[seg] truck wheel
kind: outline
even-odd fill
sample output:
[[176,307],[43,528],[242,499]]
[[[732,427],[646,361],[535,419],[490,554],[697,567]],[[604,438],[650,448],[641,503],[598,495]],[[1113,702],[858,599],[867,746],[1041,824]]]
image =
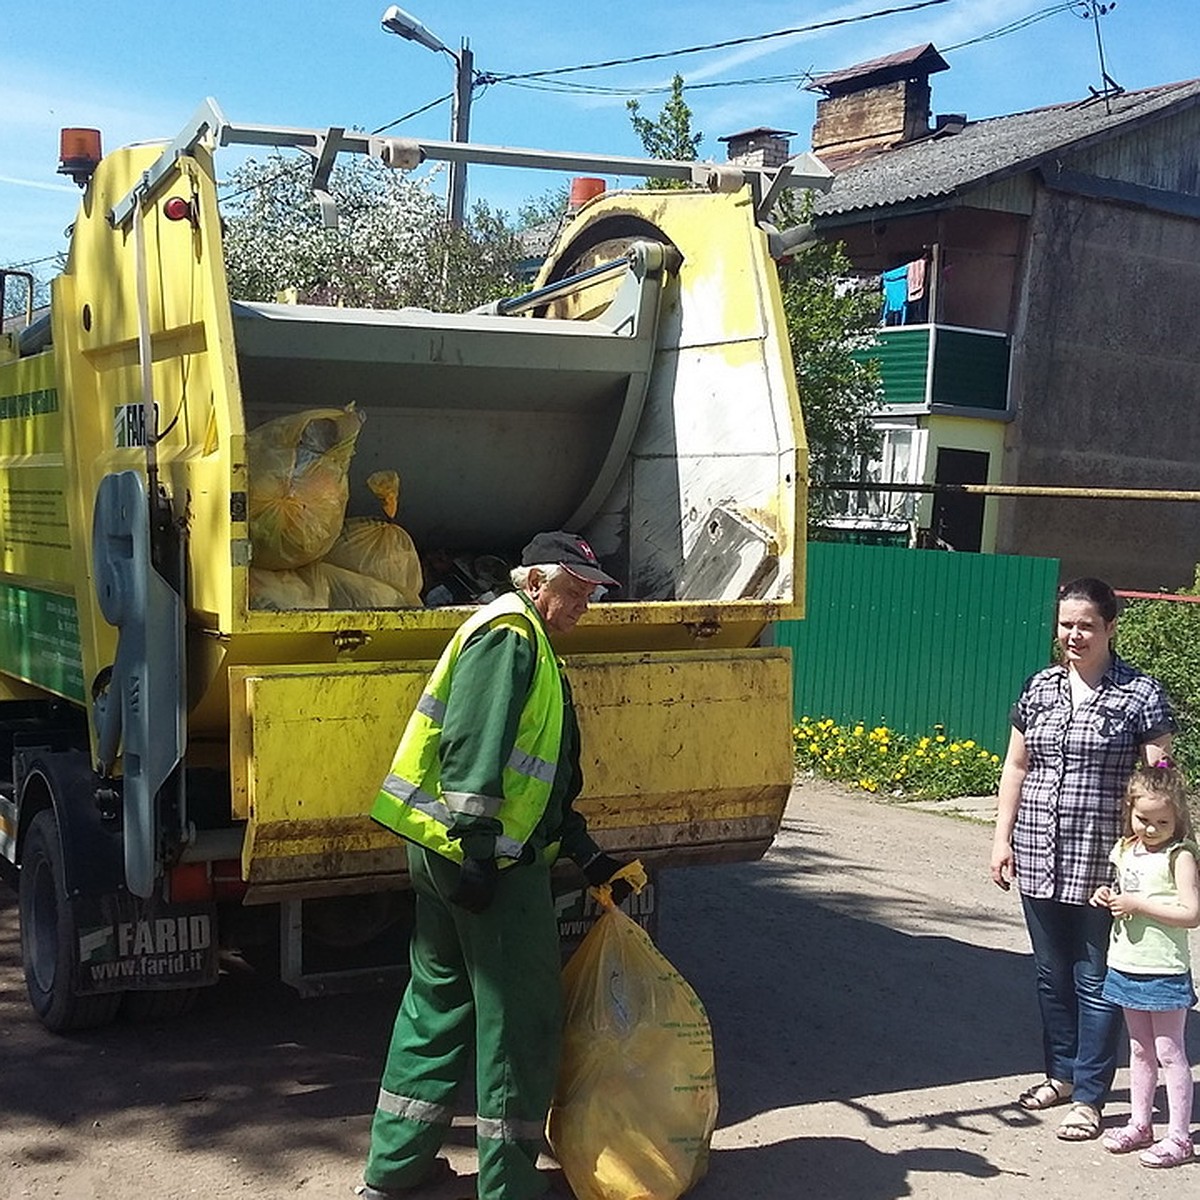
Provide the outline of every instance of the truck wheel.
[[73,980],[77,966],[78,936],[66,890],[57,820],[52,810],[46,808],[35,816],[26,835],[19,876],[19,908],[23,968],[30,1002],[43,1025],[52,1032],[64,1032],[107,1024],[115,1018],[122,996],[120,992],[79,996],[73,992]]
[[125,993],[121,1009],[123,1017],[136,1022],[148,1022],[172,1020],[187,1014],[194,1007],[200,992],[200,988],[177,988],[171,989],[144,991],[130,991]]

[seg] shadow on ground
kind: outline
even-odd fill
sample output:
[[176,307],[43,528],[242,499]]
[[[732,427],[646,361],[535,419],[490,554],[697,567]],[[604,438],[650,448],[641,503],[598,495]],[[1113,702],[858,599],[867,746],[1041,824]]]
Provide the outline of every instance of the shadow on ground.
[[[717,1043],[722,1129],[773,1110],[820,1102],[843,1104],[872,1124],[892,1124],[869,1097],[1039,1072],[1039,1038],[1029,959],[1024,953],[972,944],[994,915],[982,909],[970,917],[932,891],[848,902],[847,873],[865,869],[844,854],[793,835],[760,863],[664,873],[659,944],[707,1004]],[[0,887],[0,1109],[29,1162],[82,1153],[80,1134],[100,1125],[112,1140],[137,1123],[157,1122],[166,1156],[216,1148],[258,1171],[291,1171],[316,1152],[344,1159],[352,1171],[361,1160],[398,994],[394,992],[304,1000],[244,968],[231,970],[191,1016],[176,1024],[115,1026],[66,1039],[44,1033],[28,1009],[21,972],[14,896]],[[984,1179],[999,1172],[983,1158],[965,1150],[926,1148],[883,1153],[862,1141],[807,1131],[769,1144],[718,1151],[698,1196],[801,1195],[804,1180],[820,1179],[824,1199],[886,1200],[910,1194],[909,1179],[921,1171]],[[892,927],[901,916],[961,930],[961,935],[918,935]],[[903,1119],[953,1130],[973,1114],[958,1110]],[[779,1180],[796,1179],[796,1190],[779,1191]],[[468,1141],[470,1129],[455,1129],[456,1143]]]
[[813,1195],[812,1182],[819,1179],[821,1200],[891,1200],[913,1194],[909,1176],[915,1173],[934,1173],[979,1179],[996,1178],[1003,1173],[974,1152],[952,1149],[915,1149],[886,1154],[858,1140],[842,1137],[801,1137],[769,1146],[722,1152],[714,1156],[712,1171],[701,1187],[703,1196],[780,1196],[780,1181],[793,1181],[793,1189],[785,1193],[792,1196]]

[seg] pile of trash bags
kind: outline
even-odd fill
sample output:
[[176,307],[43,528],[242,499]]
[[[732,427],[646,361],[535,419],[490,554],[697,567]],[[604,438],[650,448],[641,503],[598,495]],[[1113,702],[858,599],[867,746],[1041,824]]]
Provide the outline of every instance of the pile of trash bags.
[[410,535],[396,522],[400,482],[396,471],[379,471],[368,477],[366,484],[379,501],[383,517],[345,517],[349,496],[348,470],[364,418],[351,405],[344,409],[312,409],[274,419],[248,432],[248,517],[251,546],[250,607],[269,610],[324,609],[363,609],[421,607],[423,583],[421,560]]

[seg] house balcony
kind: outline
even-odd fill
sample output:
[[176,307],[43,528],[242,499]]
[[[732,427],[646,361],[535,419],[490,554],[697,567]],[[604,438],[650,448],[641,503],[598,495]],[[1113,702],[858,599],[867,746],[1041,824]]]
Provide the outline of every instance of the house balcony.
[[882,327],[876,333],[876,345],[852,352],[858,360],[879,362],[885,414],[947,413],[1003,419],[1006,413],[1010,354],[1009,337],[1004,333],[934,324]]

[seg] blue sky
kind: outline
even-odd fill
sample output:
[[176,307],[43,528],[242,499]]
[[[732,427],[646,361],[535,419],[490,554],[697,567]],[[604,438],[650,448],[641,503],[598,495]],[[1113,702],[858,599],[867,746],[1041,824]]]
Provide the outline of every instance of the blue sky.
[[[106,146],[175,136],[207,95],[236,123],[376,129],[450,91],[454,72],[450,59],[380,30],[385,0],[209,0],[191,7],[120,0],[92,3],[5,0],[0,6],[0,266],[40,259],[66,248],[64,231],[78,208],[78,189],[56,173],[59,128],[73,124],[99,127]],[[1094,25],[1069,11],[1055,12],[1017,32],[953,50],[947,49],[1059,5],[1053,0],[947,0],[924,9],[817,32],[561,77],[577,83],[619,89],[662,88],[677,70],[690,86],[830,70],[928,41],[944,51],[952,69],[932,77],[934,110],[984,117],[1083,98],[1099,80]],[[480,72],[516,73],[616,59],[741,38],[903,5],[914,0],[724,0],[611,0],[551,5],[544,0],[409,0],[406,6],[453,49],[467,36]],[[484,143],[640,155],[622,96],[552,91],[496,82],[475,95],[471,139]],[[1200,75],[1200,4],[1195,0],[1120,0],[1100,24],[1110,75],[1128,90]],[[798,131],[792,148],[806,149],[817,97],[792,82],[697,88],[685,94],[702,133],[701,157],[724,158],[721,136],[761,124]],[[561,177],[472,168],[468,196],[509,210],[562,181]],[[396,127],[395,132],[440,139],[449,136],[448,102]],[[657,115],[663,96],[642,95],[643,113]]]

